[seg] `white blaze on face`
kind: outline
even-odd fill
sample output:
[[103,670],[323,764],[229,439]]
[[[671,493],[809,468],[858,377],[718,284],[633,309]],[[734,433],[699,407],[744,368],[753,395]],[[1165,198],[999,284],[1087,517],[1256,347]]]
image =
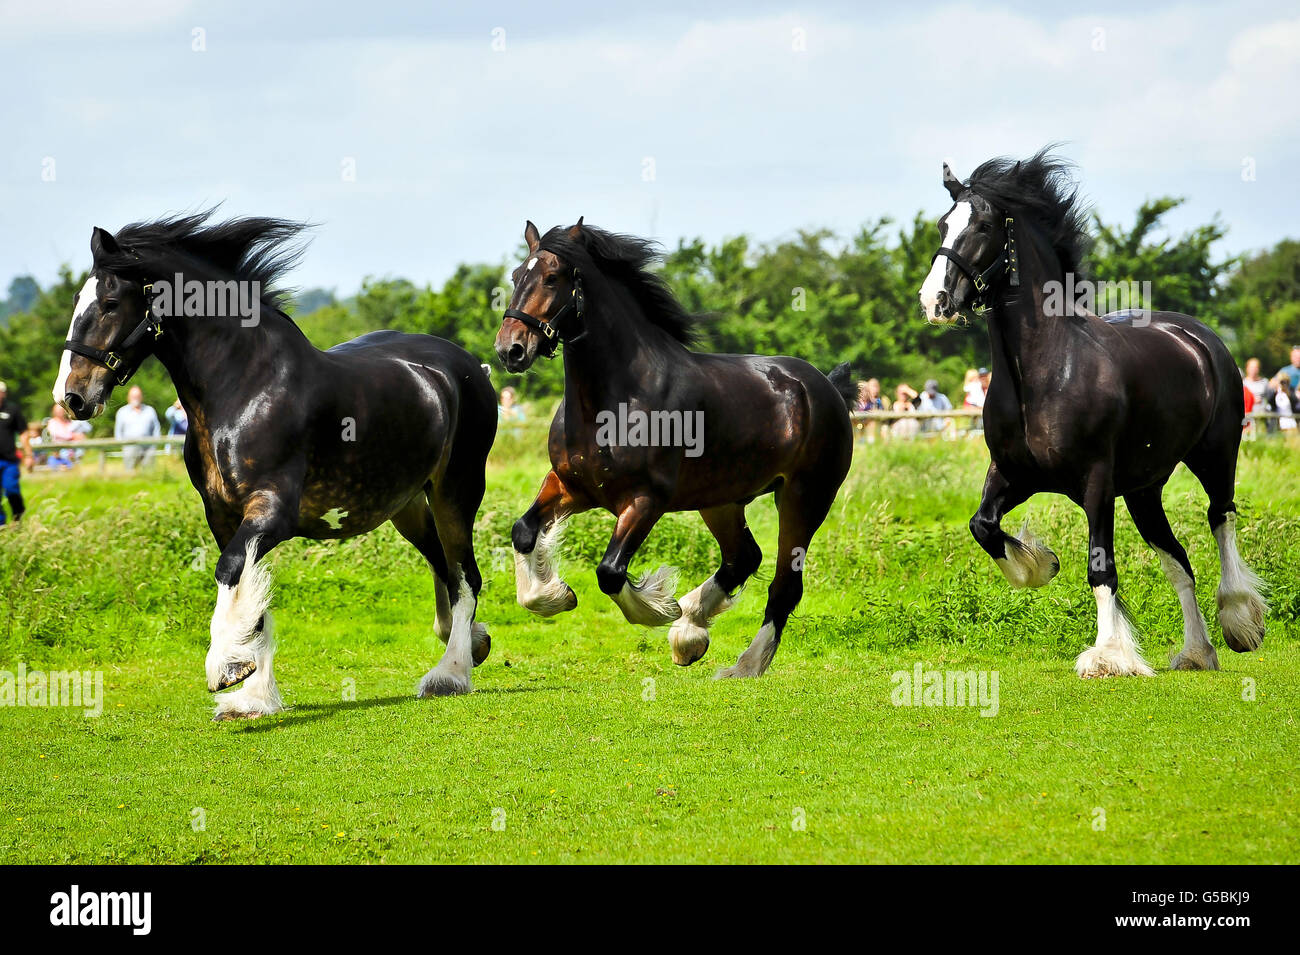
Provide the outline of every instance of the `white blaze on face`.
[[531,271],[535,266],[537,262],[537,257],[533,257],[528,260],[526,267],[526,271]]
[[[78,295],[74,311],[65,340],[71,340],[75,323],[96,300],[97,286],[97,279],[92,275],[87,281]],[[62,354],[58,375],[52,392],[55,403],[63,404],[66,396],[66,384],[71,371],[72,353],[65,349]]]
[[[934,261],[931,269],[920,290],[920,301],[927,317],[931,319],[941,318],[938,306],[938,294],[945,289],[945,277],[949,260],[944,256],[939,256]],[[963,201],[955,204],[946,221],[947,229],[941,248],[952,249],[960,236],[969,225],[972,214],[972,207],[969,202]]]

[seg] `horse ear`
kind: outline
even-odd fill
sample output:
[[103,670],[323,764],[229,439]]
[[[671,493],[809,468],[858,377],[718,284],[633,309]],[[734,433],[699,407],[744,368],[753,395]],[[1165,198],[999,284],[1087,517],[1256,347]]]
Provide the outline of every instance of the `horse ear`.
[[948,164],[944,161],[943,168],[943,184],[955,202],[964,188],[961,182],[952,172]]
[[576,224],[568,230],[568,237],[575,240],[579,238],[582,232],[584,217],[580,216]]
[[536,226],[530,220],[526,222],[524,233],[524,237],[529,249],[530,253],[536,252],[540,242],[540,235]]
[[120,252],[120,247],[114,236],[106,230],[96,226],[92,232],[91,244],[92,259],[97,262],[110,255],[114,255]]

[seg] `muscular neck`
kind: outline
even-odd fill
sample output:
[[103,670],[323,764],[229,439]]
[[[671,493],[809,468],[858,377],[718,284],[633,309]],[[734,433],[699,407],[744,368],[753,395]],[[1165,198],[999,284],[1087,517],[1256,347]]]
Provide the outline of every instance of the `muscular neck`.
[[256,326],[246,327],[235,317],[210,318],[198,317],[173,318],[164,321],[164,334],[157,342],[155,353],[168,372],[184,407],[191,414],[200,409],[217,393],[228,393],[245,377],[270,375],[293,358],[315,350],[290,320],[267,309]]

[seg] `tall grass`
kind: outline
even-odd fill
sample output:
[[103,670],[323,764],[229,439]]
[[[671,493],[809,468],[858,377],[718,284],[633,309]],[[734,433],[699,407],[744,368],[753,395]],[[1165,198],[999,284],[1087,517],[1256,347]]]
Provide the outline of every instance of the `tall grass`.
[[[1068,657],[1092,639],[1095,607],[1086,583],[1087,528],[1082,512],[1062,497],[1039,496],[1007,518],[1010,531],[1026,520],[1061,558],[1061,576],[1042,591],[1012,591],[968,534],[966,522],[977,505],[988,453],[978,441],[861,445],[835,506],[809,551],[797,649],[809,653],[933,644]],[[81,475],[39,476],[26,482],[32,507],[22,527],[0,533],[0,660],[40,662],[69,653],[106,663],[166,647],[205,648],[217,556],[195,491],[173,463],[163,462],[148,476],[123,479]],[[388,525],[367,536],[342,542],[291,541],[274,551],[278,609],[307,621],[343,617],[370,603],[431,608],[428,570],[419,555]],[[1239,472],[1240,543],[1243,554],[1271,586],[1273,634],[1295,637],[1300,600],[1296,555],[1300,550],[1300,454],[1282,443],[1262,442],[1244,447]],[[534,430],[525,435],[504,434],[490,461],[488,491],[476,525],[476,551],[487,582],[483,616],[514,612],[510,527],[530,502],[548,466]],[[1116,541],[1121,587],[1141,626],[1171,641],[1181,632],[1178,607],[1153,555],[1119,508]],[[671,514],[662,519],[634,562],[633,573],[667,563],[682,569],[681,594],[717,568],[717,546],[696,514]],[[1217,556],[1205,520],[1205,495],[1182,467],[1164,494],[1171,523],[1192,557],[1205,616],[1213,622]],[[563,549],[565,569],[583,599],[599,599],[592,572],[606,549],[613,518],[591,512],[571,520]],[[747,513],[766,557],[744,611],[756,616],[771,572],[777,525],[771,497],[755,500]]]

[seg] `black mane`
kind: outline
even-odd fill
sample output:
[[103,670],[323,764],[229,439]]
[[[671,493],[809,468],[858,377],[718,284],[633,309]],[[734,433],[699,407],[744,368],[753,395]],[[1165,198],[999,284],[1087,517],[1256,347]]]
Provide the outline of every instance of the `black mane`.
[[675,340],[688,346],[695,341],[698,318],[684,308],[661,277],[649,269],[659,257],[658,247],[653,241],[582,225],[577,239],[572,238],[568,227],[554,227],[542,237],[539,248],[553,253],[566,262],[589,271],[595,271],[626,288],[640,307],[648,321],[665,331]]
[[969,189],[992,204],[1001,212],[1035,220],[1044,228],[1064,271],[1078,274],[1091,241],[1087,228],[1088,210],[1084,208],[1072,175],[1073,165],[1069,160],[1049,155],[1054,146],[1048,145],[1027,160],[1018,161],[1003,157],[989,160],[974,170],[966,184]]
[[281,219],[258,217],[241,218],[210,225],[207,221],[217,212],[215,208],[198,213],[129,224],[115,234],[120,251],[102,256],[94,265],[111,272],[140,276],[146,280],[170,278],[176,272],[201,274],[214,273],[218,277],[259,283],[264,303],[282,312],[290,289],[273,289],[283,275],[296,265],[304,250],[304,246],[289,244],[311,225]]

